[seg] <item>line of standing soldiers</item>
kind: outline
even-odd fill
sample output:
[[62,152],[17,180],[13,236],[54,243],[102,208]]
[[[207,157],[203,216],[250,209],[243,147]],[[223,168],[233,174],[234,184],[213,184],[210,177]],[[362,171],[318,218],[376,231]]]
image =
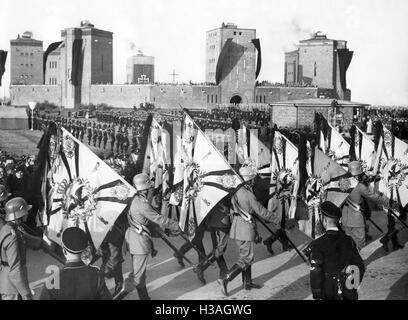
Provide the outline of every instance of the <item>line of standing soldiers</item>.
[[133,152],[137,152],[141,142],[143,130],[143,126],[142,122],[137,121],[132,128],[132,136],[129,135],[129,128],[126,126],[119,126],[118,130],[115,129],[115,123],[100,123],[69,119],[61,116],[57,116],[53,119],[45,115],[34,115],[34,130],[40,130],[46,128],[50,121],[55,121],[66,129],[76,138],[83,143],[86,136],[87,145],[101,148],[106,151],[108,142],[110,143],[110,151],[115,152],[128,153],[129,149]]

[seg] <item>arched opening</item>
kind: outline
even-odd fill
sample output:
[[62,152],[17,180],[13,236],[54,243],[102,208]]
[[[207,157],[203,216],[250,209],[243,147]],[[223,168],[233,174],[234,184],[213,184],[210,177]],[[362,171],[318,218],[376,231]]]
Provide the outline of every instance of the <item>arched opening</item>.
[[230,101],[230,103],[235,104],[240,104],[242,102],[242,98],[240,96],[236,95],[232,97]]

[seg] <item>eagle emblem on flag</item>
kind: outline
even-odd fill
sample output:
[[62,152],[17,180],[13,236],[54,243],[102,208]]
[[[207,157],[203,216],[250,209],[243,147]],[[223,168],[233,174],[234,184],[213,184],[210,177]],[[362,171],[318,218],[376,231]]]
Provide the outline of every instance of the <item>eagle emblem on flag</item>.
[[381,166],[381,173],[380,175],[384,183],[389,190],[401,187],[407,177],[407,173],[408,167],[407,165],[403,165],[401,159],[391,158]]
[[[47,229],[48,237],[56,243],[60,243],[62,231],[66,228],[72,226],[77,226],[88,232],[94,246],[98,248],[120,214],[124,211],[136,190],[122,178],[107,164],[96,156],[93,152],[76,139],[66,130],[62,128],[61,140],[55,139],[55,145],[57,150],[56,159],[49,170],[48,179],[51,188],[48,193],[47,218],[41,221],[47,221]],[[63,148],[58,148],[59,144]]]

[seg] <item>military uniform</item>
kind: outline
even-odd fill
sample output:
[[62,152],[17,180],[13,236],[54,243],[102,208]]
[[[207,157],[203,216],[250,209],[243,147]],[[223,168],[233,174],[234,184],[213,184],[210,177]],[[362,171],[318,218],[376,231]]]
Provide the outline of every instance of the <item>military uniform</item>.
[[[256,224],[253,220],[252,216],[253,212],[257,214],[262,218],[271,222],[278,226],[281,220],[273,212],[269,211],[258,202],[250,187],[247,185],[240,187],[232,198],[232,204],[234,212],[234,216],[231,227],[230,234],[230,238],[236,240],[239,247],[240,258],[237,263],[240,267],[244,269],[253,262],[254,258],[253,246],[257,233],[256,228]],[[243,217],[247,216],[251,219],[251,223]]]
[[119,292],[123,285],[123,281],[122,264],[124,261],[122,251],[125,233],[128,226],[127,221],[127,217],[125,213],[122,213],[115,222],[113,227],[108,233],[105,238],[100,248],[102,252],[102,263],[101,270],[106,278],[114,278],[115,282],[115,294]]
[[216,261],[220,270],[219,275],[220,279],[224,277],[228,270],[226,262],[223,256],[226,250],[228,242],[228,236],[231,226],[230,212],[229,207],[231,203],[231,199],[228,195],[208,213],[201,225],[204,225],[206,229],[210,231],[213,244],[213,251],[207,256],[205,260],[200,259],[199,264],[192,270],[197,273],[198,279],[204,284],[206,283],[203,272],[213,263]]
[[228,282],[232,281],[239,273],[242,273],[243,288],[249,290],[253,288],[257,289],[262,287],[252,282],[251,265],[254,260],[254,243],[258,237],[253,214],[256,214],[262,218],[275,224],[277,229],[279,228],[280,219],[272,211],[268,211],[262,204],[257,201],[252,189],[248,184],[250,180],[254,179],[256,175],[250,167],[245,166],[240,169],[240,173],[247,182],[236,191],[232,198],[231,202],[234,213],[230,233],[230,238],[235,240],[239,249],[239,259],[222,279],[216,280],[221,287],[221,290],[224,295],[228,296],[227,286]]
[[83,124],[81,125],[80,126],[80,141],[83,142],[83,140],[85,132],[85,125]]
[[372,191],[371,191],[369,187],[362,183],[358,183],[357,185],[349,195],[347,198],[342,210],[342,217],[341,219],[343,228],[346,234],[352,237],[356,244],[359,250],[361,250],[365,244],[366,239],[365,224],[365,217],[361,207],[365,198],[381,205],[384,201],[382,197]]
[[98,131],[98,148],[101,148],[101,144],[103,136],[103,133],[101,128],[99,126]]
[[156,212],[149,203],[147,198],[141,194],[136,194],[131,204],[128,215],[128,220],[130,226],[126,232],[125,237],[128,247],[128,249],[132,257],[132,262],[133,268],[131,273],[126,281],[127,286],[130,285],[136,287],[139,294],[140,299],[150,299],[147,292],[146,285],[146,271],[148,255],[150,254],[152,249],[151,238],[151,234],[147,226],[149,221],[155,223],[161,227],[170,229],[172,231],[178,231],[179,227],[177,221],[165,217]]
[[31,292],[27,276],[26,259],[26,246],[28,245],[35,249],[39,249],[41,245],[42,239],[35,237],[29,235],[20,228],[17,228],[13,223],[9,222],[5,223],[1,218],[0,225],[0,292],[3,300],[17,300],[19,296],[24,298],[30,296]]
[[88,141],[88,145],[91,145],[92,133],[92,128],[89,122],[87,129],[87,135]]
[[113,127],[110,132],[110,140],[111,150],[113,153],[115,141],[115,131]]
[[116,152],[119,153],[121,147],[123,142],[122,143],[122,138],[123,138],[122,134],[119,130],[116,135]]
[[98,136],[98,128],[97,130],[96,126],[94,126],[92,132],[92,134],[93,146],[96,147],[96,144]]
[[105,127],[103,130],[103,147],[104,151],[106,149],[106,145],[108,140],[108,133]]
[[[354,284],[358,287],[362,280],[365,270],[364,262],[358,252],[356,244],[351,237],[347,235],[337,227],[329,226],[324,234],[310,244],[310,260],[311,264],[310,277],[311,288],[314,299],[333,300],[358,300],[358,291],[354,288],[347,287],[346,279],[349,275],[347,268],[351,266],[357,267],[359,272],[359,278],[354,280]],[[321,211],[323,215],[336,220],[340,219],[341,215],[341,210],[332,203],[327,201],[321,205]]]

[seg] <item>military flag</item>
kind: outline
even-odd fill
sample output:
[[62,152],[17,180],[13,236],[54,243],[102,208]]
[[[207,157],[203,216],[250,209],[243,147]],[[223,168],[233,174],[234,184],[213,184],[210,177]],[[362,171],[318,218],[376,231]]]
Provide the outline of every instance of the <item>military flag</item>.
[[261,175],[270,175],[270,166],[272,157],[269,148],[261,141],[259,139],[257,130],[252,130],[248,129],[244,124],[238,133],[237,150],[237,155],[240,163],[252,165]]
[[185,122],[184,118],[182,122],[173,122],[172,144],[173,166],[174,173],[171,187],[169,203],[174,206],[180,206],[183,198],[183,192],[184,170],[184,159],[186,158],[185,154],[188,152],[186,148],[188,139],[188,131],[183,128],[186,128]]
[[195,229],[203,220],[215,205],[227,195],[235,190],[242,183],[242,179],[231,167],[225,158],[215,147],[195,123],[186,110],[185,111],[184,129],[185,133],[183,141],[185,151],[183,155],[184,165],[183,193],[182,204],[180,212],[180,225],[181,229],[187,232],[192,239],[195,234]]
[[340,207],[346,199],[348,195],[354,188],[357,184],[357,180],[353,177],[335,161],[324,154],[321,150],[316,147],[314,154],[313,174],[309,178],[307,184],[306,195],[308,204],[311,204],[315,201],[330,201],[339,207]]
[[299,169],[297,197],[295,210],[292,211],[290,217],[298,220],[299,228],[302,231],[311,238],[315,238],[316,234],[317,216],[319,209],[320,202],[313,202],[307,203],[306,198],[307,198],[306,194],[307,182],[312,173],[312,155],[310,143],[305,137],[301,136],[299,142],[298,149]]
[[277,130],[274,133],[272,148],[272,156],[270,168],[271,175],[270,186],[270,199],[268,203],[268,210],[277,211],[283,226],[285,223],[285,219],[294,215],[293,212],[295,208],[295,201],[292,201],[296,198],[298,185],[299,164],[298,157],[298,150],[290,140]]
[[175,206],[170,204],[170,199],[173,189],[175,168],[174,157],[173,153],[174,147],[174,136],[173,127],[178,124],[172,124],[165,122],[160,128],[161,132],[162,156],[163,162],[162,185],[162,202],[161,211],[162,215],[176,219],[178,219],[177,214],[177,210]]
[[95,248],[98,248],[120,214],[127,208],[129,201],[135,193],[135,189],[89,149],[62,127],[62,133],[59,140],[52,136],[49,143],[54,146],[50,149],[56,151],[54,159],[50,166],[47,176],[50,187],[48,194],[47,236],[54,242],[61,244],[61,234],[64,229],[71,226],[77,226],[88,232]]
[[354,125],[353,125],[350,130],[351,141],[350,152],[349,151],[351,161],[357,160],[361,161],[363,169],[366,173],[371,173],[375,174],[378,168],[377,149],[373,140],[368,137],[361,129]]
[[349,157],[350,145],[343,137],[325,118],[321,113],[316,113],[315,116],[316,130],[317,128],[318,146],[324,153],[337,162],[343,167],[347,168],[347,165],[349,161]]
[[396,137],[391,131],[384,127],[379,131],[381,135],[380,138],[375,138],[381,151],[377,153],[377,158],[379,158],[379,176],[378,191],[384,194],[390,201],[390,207],[397,215],[408,203],[408,144]]
[[158,122],[153,118],[152,121],[146,147],[145,158],[143,168],[143,172],[149,175],[152,182],[154,182],[154,187],[155,191],[161,190],[163,179],[163,170],[165,165],[164,160],[164,151],[161,136],[162,132],[162,128]]

